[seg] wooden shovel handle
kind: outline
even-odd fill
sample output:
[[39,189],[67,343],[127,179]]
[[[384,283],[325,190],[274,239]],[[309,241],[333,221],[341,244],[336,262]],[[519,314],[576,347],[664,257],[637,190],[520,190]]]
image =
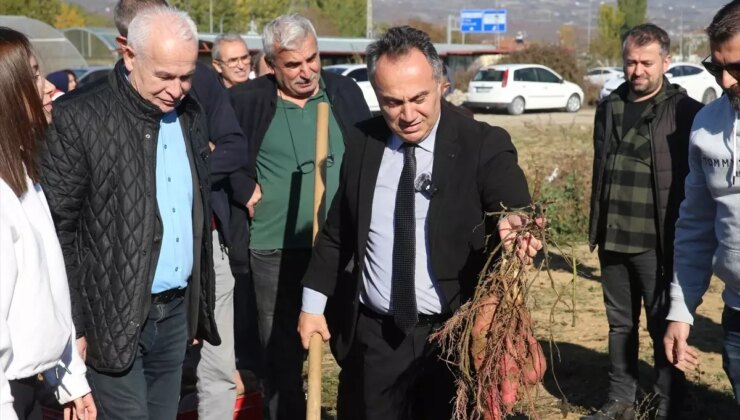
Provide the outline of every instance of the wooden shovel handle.
[[[326,164],[328,153],[328,147],[329,137],[328,133],[329,117],[329,105],[325,103],[319,103],[317,113],[316,145],[314,190],[314,207],[313,240],[315,241],[324,219],[326,175]],[[308,380],[306,420],[320,420],[321,413],[322,353],[323,342],[320,334],[315,334],[310,338],[308,361]]]
[[321,416],[321,394],[322,372],[321,373],[323,355],[322,354],[323,344],[322,339],[320,334],[315,334],[310,338],[308,364],[308,385],[307,408],[306,420],[320,420]]

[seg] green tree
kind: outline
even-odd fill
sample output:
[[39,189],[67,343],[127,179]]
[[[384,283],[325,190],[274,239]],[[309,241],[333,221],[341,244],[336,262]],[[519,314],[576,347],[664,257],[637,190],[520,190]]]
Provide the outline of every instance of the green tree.
[[87,25],[87,13],[78,5],[71,5],[67,3],[61,3],[59,11],[54,20],[54,25],[57,29],[61,29],[77,27],[83,27]]
[[53,26],[55,18],[59,12],[61,5],[59,0],[0,0],[0,15],[18,15],[40,20]]
[[338,31],[337,35],[352,37],[361,37],[365,35],[366,29],[366,22],[367,0],[323,0],[318,3],[319,8],[332,20]]
[[168,3],[187,12],[196,23],[199,31],[204,32],[210,32],[212,22],[213,32],[246,32],[248,21],[244,21],[242,16],[238,12],[238,0],[170,0]]
[[339,31],[334,20],[328,13],[317,6],[294,9],[293,12],[300,14],[311,21],[317,34],[321,36],[335,36],[339,34]]
[[240,21],[244,28],[239,32],[247,32],[250,28],[253,21],[259,34],[264,25],[271,20],[280,15],[288,12],[291,4],[291,0],[273,0],[269,1],[261,0],[235,0],[236,5],[234,10],[237,20]]
[[565,48],[575,49],[575,43],[576,39],[574,26],[571,24],[565,24],[560,26],[559,33],[559,45]]
[[621,29],[624,25],[625,18],[622,11],[609,4],[605,4],[600,6],[598,13],[597,26],[597,37],[591,44],[591,50],[590,52],[595,59],[604,61],[608,63],[617,63],[621,58]]
[[647,0],[617,0],[618,8],[624,16],[624,22],[621,28],[621,34],[636,26],[645,22],[647,9]]
[[93,27],[114,27],[114,22],[112,16],[107,15],[103,15],[92,13],[86,13],[86,25]]
[[[299,13],[310,19],[314,24],[319,35],[363,36],[365,32],[366,6],[366,0],[212,0],[213,9],[212,15],[214,32],[220,32],[223,24],[223,31],[246,33],[253,27],[259,32],[266,23],[280,15],[291,12]],[[170,0],[171,4],[188,12],[198,26],[199,31],[210,31],[210,17],[209,12],[211,0]]]

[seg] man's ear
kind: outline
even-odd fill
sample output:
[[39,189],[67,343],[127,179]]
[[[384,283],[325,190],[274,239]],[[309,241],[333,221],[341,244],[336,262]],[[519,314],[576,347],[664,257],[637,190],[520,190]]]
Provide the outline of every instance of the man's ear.
[[221,68],[221,64],[216,60],[212,60],[212,66],[217,73],[221,74],[223,73],[223,69]]
[[128,44],[127,41],[127,37],[126,37],[122,35],[117,35],[115,38],[119,53],[122,54],[124,49]]
[[133,49],[129,45],[125,45],[122,49],[122,53],[125,66],[129,73],[133,70],[134,63],[136,58],[136,55]]

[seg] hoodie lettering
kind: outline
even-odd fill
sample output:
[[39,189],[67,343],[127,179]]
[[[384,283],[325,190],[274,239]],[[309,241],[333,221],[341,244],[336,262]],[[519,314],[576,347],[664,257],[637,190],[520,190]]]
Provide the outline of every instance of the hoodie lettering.
[[[732,159],[722,159],[702,156],[702,163],[706,166],[714,168],[730,168],[732,165]],[[740,167],[740,159],[738,159],[735,167]]]

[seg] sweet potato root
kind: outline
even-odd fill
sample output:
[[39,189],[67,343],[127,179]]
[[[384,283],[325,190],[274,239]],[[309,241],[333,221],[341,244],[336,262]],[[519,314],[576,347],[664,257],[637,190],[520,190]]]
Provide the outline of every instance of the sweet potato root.
[[[462,306],[444,326],[431,337],[441,344],[443,357],[458,370],[458,390],[455,402],[455,420],[499,420],[512,412],[518,401],[528,402],[530,414],[536,417],[533,395],[536,386],[543,378],[547,367],[544,354],[532,331],[532,322],[526,303],[528,280],[527,271],[511,250],[501,250],[502,257],[496,260],[492,252],[488,265],[481,274],[473,299]],[[544,227],[532,223],[515,235],[536,235],[542,239]]]

